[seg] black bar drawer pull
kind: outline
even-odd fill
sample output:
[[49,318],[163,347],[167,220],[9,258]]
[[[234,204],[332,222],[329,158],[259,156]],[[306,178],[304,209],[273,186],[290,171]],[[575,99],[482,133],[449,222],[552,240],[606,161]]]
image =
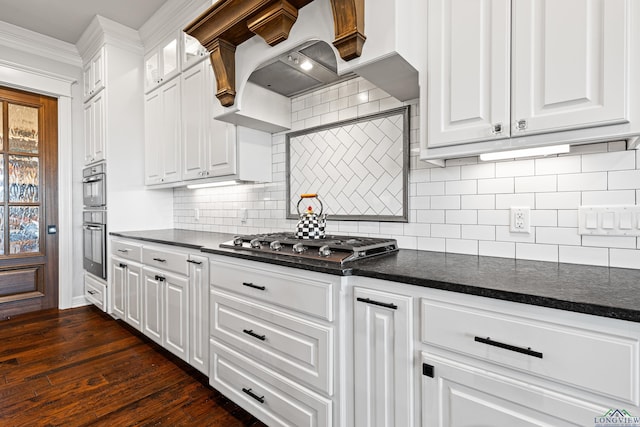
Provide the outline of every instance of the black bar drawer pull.
[[198,261],[197,261],[189,259],[188,258],[187,262],[198,265],[200,265],[203,263]]
[[127,253],[131,250],[129,249],[117,249],[118,252],[125,253]]
[[539,358],[543,358],[543,353],[532,350],[528,348],[519,347],[492,340],[490,337],[484,338],[479,337],[475,336],[474,341],[497,347],[508,350],[520,353]]
[[166,261],[166,259],[157,258],[153,258],[153,260],[158,262],[165,263]]
[[125,269],[123,268],[127,268],[127,264],[121,263],[119,263],[119,267]]
[[261,403],[264,403],[264,396],[259,396],[254,393],[251,388],[242,388],[242,391],[253,398]]
[[245,286],[260,290],[266,290],[266,287],[264,286],[254,285],[253,283],[247,282],[243,282],[242,285]]
[[156,275],[155,278],[155,280],[160,281],[164,281],[165,279],[166,278],[158,275]]
[[253,332],[253,330],[242,329],[244,333],[249,335],[260,340],[264,341],[266,340],[266,336],[264,335],[259,335]]
[[380,302],[366,298],[357,298],[357,301],[379,306],[387,308],[394,309],[394,310],[398,308],[397,305],[390,303],[386,303]]

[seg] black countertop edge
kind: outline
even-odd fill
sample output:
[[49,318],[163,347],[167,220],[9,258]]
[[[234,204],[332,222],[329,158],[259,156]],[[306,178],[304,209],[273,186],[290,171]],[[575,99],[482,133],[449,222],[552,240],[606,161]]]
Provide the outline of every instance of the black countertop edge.
[[567,311],[634,322],[640,322],[640,311],[618,307],[613,307],[592,303],[571,301],[543,296],[493,289],[485,287],[460,284],[452,282],[445,282],[405,276],[400,277],[395,275],[356,269],[350,274],[357,276],[386,280],[410,285],[423,287],[496,299],[525,304],[557,309]]

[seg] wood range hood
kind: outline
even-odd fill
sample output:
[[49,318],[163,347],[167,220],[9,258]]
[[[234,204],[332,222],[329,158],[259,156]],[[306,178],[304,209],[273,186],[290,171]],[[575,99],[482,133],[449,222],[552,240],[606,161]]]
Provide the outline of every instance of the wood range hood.
[[[235,57],[236,47],[258,34],[269,46],[274,46],[286,40],[298,16],[298,11],[314,0],[220,0],[205,11],[185,28],[184,32],[197,39],[209,52],[216,79],[217,87],[216,95],[222,106],[227,107],[234,105],[236,96],[235,67]],[[335,38],[333,44],[343,60],[348,61],[360,56],[366,39],[364,32],[364,0],[329,0],[333,14]]]

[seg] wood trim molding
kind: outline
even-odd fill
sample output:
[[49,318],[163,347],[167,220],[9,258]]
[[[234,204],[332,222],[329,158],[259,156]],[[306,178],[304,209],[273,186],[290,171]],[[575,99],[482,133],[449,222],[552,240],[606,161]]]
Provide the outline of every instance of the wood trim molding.
[[235,50],[237,46],[255,35],[260,35],[269,45],[273,46],[287,39],[290,31],[297,18],[299,9],[314,0],[220,0],[205,11],[185,28],[184,32],[197,39],[208,50],[217,81],[217,89],[216,96],[223,106],[230,106],[234,104],[236,92],[235,87]]
[[362,52],[362,48],[366,38],[364,34],[364,0],[330,0],[334,19],[334,25],[335,39],[333,43],[343,60],[348,61],[360,56]]

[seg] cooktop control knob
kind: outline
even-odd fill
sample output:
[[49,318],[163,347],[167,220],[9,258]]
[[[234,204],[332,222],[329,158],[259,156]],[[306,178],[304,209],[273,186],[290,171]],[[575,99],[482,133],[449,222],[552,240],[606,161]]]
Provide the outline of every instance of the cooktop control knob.
[[233,245],[236,246],[242,246],[244,239],[240,236],[235,236],[233,240]]
[[325,246],[321,246],[318,251],[319,256],[323,257],[327,257],[331,255],[331,252],[332,254],[330,247],[327,245],[323,245]]
[[306,249],[306,247],[302,244],[304,243],[297,243],[293,245],[292,250],[295,253],[299,254],[303,253]]
[[276,240],[270,243],[270,249],[276,251],[280,251],[282,248],[282,246],[280,242]]
[[252,248],[261,248],[261,243],[259,239],[257,238],[250,240],[250,244]]

